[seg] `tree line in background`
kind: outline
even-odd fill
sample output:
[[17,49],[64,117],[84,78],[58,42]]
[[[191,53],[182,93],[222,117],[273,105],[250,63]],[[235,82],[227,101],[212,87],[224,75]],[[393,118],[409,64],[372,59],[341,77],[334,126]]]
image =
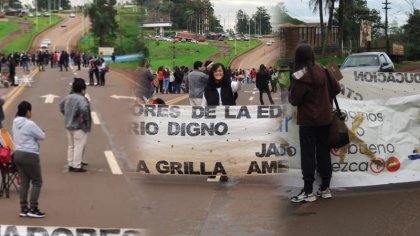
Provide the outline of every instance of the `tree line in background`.
[[60,7],[65,10],[70,8],[70,0],[40,0],[34,1],[33,6],[31,5],[26,5],[21,3],[23,2],[16,0],[0,0],[0,10],[8,6],[15,9],[27,8],[32,9],[32,8],[37,9],[38,7],[38,11],[50,11],[48,10],[54,11],[58,11]]

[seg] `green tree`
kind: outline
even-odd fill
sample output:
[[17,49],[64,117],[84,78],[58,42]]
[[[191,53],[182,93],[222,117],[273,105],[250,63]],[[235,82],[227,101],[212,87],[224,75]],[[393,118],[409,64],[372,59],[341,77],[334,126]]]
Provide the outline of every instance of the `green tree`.
[[117,13],[114,7],[116,0],[96,0],[96,4],[91,4],[88,10],[88,14],[92,23],[91,31],[97,41],[97,45],[101,47],[106,46],[113,46],[116,37],[116,33],[118,26],[116,22],[115,17]]
[[[367,2],[363,0],[339,0],[339,7],[335,14],[335,18],[338,23],[339,29],[339,34],[338,38],[340,42],[342,42],[353,50],[358,51],[360,50],[358,43],[360,39],[360,24],[362,20],[369,20],[372,24],[372,40],[380,38],[383,34],[381,32],[384,26],[381,21],[380,13],[375,9],[369,9],[367,6]],[[338,57],[342,52],[341,43],[339,45]]]
[[235,30],[236,32],[241,34],[245,34],[249,32],[249,16],[240,9],[240,10],[237,11],[236,15],[236,19]]
[[264,7],[257,7],[257,11],[256,12],[253,16],[253,22],[257,24],[255,24],[257,30],[256,31],[257,34],[270,34],[272,31],[272,29],[270,21],[271,17],[268,13],[266,8]]
[[38,1],[34,1],[34,4],[38,3],[38,11],[48,11],[51,7],[51,10],[55,10],[59,8],[60,7],[63,9],[71,9],[70,0],[36,0]]
[[321,31],[321,36],[322,50],[322,54],[324,57],[325,53],[326,44],[325,35],[325,29],[323,17],[323,0],[310,0],[309,2],[309,6],[312,7],[314,13],[317,12],[319,12],[320,25]]
[[407,21],[407,23],[403,27],[405,38],[405,55],[407,59],[412,60],[416,60],[420,59],[420,47],[417,43],[417,39],[419,39],[420,37],[420,11],[419,9],[415,9],[412,14],[411,12]]

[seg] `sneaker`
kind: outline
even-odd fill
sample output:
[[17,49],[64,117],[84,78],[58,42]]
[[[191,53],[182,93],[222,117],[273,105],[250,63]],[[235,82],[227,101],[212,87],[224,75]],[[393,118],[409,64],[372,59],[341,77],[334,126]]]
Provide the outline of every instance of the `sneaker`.
[[27,214],[27,216],[34,218],[43,218],[45,217],[45,213],[43,213],[37,208],[32,208]]
[[328,199],[333,197],[332,196],[331,192],[329,188],[324,189],[326,190],[321,190],[321,188],[316,192],[316,196],[320,197],[324,199]]
[[82,168],[79,168],[69,167],[69,172],[87,172],[87,170],[81,167]]
[[291,197],[291,199],[290,200],[295,203],[306,202],[312,202],[316,201],[316,196],[312,193],[308,193],[310,194],[305,193],[303,189],[298,195]]
[[20,212],[19,215],[20,217],[24,217],[28,216],[28,211],[29,211],[27,207],[22,207]]

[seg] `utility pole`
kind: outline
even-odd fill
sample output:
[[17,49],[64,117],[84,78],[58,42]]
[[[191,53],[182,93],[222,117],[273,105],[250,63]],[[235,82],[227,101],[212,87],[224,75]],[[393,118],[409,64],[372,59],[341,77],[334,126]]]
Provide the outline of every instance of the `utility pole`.
[[385,2],[381,4],[383,4],[386,6],[382,9],[385,9],[385,29],[386,45],[386,49],[388,55],[390,52],[390,45],[388,33],[388,10],[392,8],[388,7],[391,3],[386,0],[385,1]]

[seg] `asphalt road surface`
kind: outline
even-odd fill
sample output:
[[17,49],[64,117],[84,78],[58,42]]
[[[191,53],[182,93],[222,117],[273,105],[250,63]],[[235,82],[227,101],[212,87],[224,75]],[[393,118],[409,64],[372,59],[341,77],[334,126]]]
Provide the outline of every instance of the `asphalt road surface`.
[[[261,64],[263,64],[267,67],[274,66],[279,58],[280,52],[280,43],[277,42],[278,39],[270,38],[260,38],[262,44],[257,48],[252,50],[247,53],[240,56],[231,63],[231,68],[236,69],[251,69],[253,68],[258,69]],[[270,40],[274,42],[270,47],[265,43]]]

